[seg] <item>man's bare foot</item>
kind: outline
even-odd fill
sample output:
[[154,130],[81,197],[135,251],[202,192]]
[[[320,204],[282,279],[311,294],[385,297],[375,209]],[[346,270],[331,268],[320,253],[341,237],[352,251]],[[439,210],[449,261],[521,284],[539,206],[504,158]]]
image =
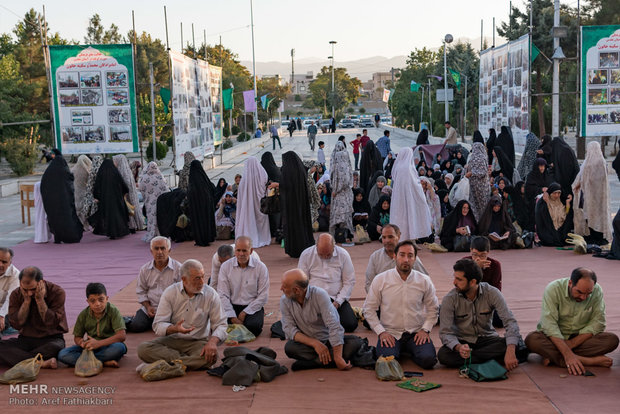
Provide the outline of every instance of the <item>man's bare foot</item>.
[[56,358],[51,358],[42,362],[41,368],[48,369],[57,369],[57,362]]
[[114,360],[110,360],[103,363],[104,366],[109,367],[115,368],[119,368],[119,366],[118,362]]
[[608,368],[612,366],[613,365],[613,361],[612,359],[608,357],[603,355],[604,356],[588,357],[584,357],[580,356],[578,357],[581,361],[583,365],[588,366],[599,366]]

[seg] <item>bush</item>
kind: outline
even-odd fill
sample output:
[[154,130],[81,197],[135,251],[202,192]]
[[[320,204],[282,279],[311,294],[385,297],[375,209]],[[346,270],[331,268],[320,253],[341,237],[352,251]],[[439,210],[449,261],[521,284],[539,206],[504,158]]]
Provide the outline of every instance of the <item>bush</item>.
[[173,142],[174,138],[172,137],[170,137],[166,139],[166,145],[171,148],[173,147]]
[[233,141],[230,139],[225,139],[223,142],[223,149],[227,149],[233,147]]
[[355,111],[356,110],[352,107],[348,107],[346,111],[348,113],[354,113]]
[[37,150],[37,141],[24,138],[14,138],[6,141],[4,151],[6,159],[14,173],[19,177],[31,174],[38,159],[39,154]]
[[363,107],[359,109],[359,113],[362,114],[366,113],[366,109]]
[[230,135],[230,131],[228,127],[223,127],[223,129],[222,133],[225,138],[228,138]]
[[241,132],[237,137],[237,141],[240,142],[249,141],[251,137],[250,136],[248,133],[244,132]]
[[[167,154],[168,150],[168,146],[165,144],[161,142],[156,142],[156,151],[157,159],[160,160],[164,159]],[[146,150],[145,155],[147,159],[149,162],[153,160],[153,157],[152,140],[147,147]]]
[[302,100],[301,96],[298,94],[297,93],[294,97],[294,100],[297,102],[301,102]]
[[232,128],[232,135],[236,135],[240,133],[241,131],[240,127],[236,125],[233,125]]

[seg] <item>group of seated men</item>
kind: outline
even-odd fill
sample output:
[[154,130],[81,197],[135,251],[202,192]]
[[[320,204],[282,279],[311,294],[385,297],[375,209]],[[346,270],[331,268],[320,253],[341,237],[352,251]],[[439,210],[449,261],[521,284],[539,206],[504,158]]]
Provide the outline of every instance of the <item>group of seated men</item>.
[[[618,336],[605,331],[605,307],[602,290],[593,271],[585,268],[576,268],[569,277],[551,282],[544,291],[541,318],[536,330],[522,340],[518,325],[501,292],[501,264],[488,256],[489,240],[479,236],[472,240],[471,255],[454,263],[454,288],[445,295],[440,306],[433,283],[419,259],[417,246],[410,240],[400,241],[400,231],[394,224],[382,228],[382,247],[370,256],[366,274],[367,295],[362,311],[369,328],[377,334],[376,356],[399,356],[404,350],[422,369],[432,369],[438,361],[447,367],[461,367],[467,360],[478,364],[495,358],[511,371],[527,358],[527,350],[542,355],[544,363],[567,367],[569,374],[580,375],[587,366],[611,366],[612,360],[605,355],[618,347]],[[90,283],[86,290],[88,306],[79,316],[74,327],[75,346],[66,348],[63,336],[68,330],[64,307],[65,293],[61,287],[44,279],[38,267],[28,267],[19,272],[12,264],[13,250],[0,247],[0,331],[6,335],[8,326],[19,331],[19,337],[0,340],[0,364],[10,366],[41,353],[44,358],[43,368],[57,368],[56,358],[72,366],[83,348],[90,349],[108,366],[116,366],[126,352],[125,331],[140,332],[152,328],[157,338],[138,345],[137,354],[145,362],[181,360],[188,370],[207,369],[218,360],[218,344],[226,340],[228,323],[244,324],[256,337],[262,333],[269,286],[268,269],[253,249],[251,238],[240,236],[233,246],[221,245],[213,258],[211,279],[207,285],[203,265],[192,258],[182,264],[170,257],[170,239],[155,237],[150,246],[153,258],[140,269],[137,286],[138,301],[141,306],[133,318],[122,318],[118,309],[109,303],[105,287],[99,283]],[[356,355],[363,343],[360,337],[344,334],[356,330],[358,322],[349,301],[355,282],[353,263],[347,251],[336,245],[332,236],[321,233],[316,244],[302,252],[297,268],[285,272],[282,278],[280,305],[282,329],[286,338],[285,353],[294,361],[293,370],[332,366],[345,370],[356,365]],[[437,353],[429,334],[439,317],[441,347]],[[494,327],[501,324],[507,329],[501,338]]]

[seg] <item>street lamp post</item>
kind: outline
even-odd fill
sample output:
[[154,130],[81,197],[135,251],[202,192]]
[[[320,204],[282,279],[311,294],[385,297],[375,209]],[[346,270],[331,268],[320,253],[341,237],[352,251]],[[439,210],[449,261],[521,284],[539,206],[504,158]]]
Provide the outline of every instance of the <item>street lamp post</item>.
[[444,40],[444,92],[445,114],[445,122],[449,122],[448,94],[447,71],[447,45],[453,41],[453,36],[450,34],[446,34]]
[[254,127],[253,131],[255,135],[258,124],[257,95],[257,86],[256,69],[255,58],[254,35],[253,12],[253,2],[254,1],[250,0],[251,14],[251,23],[252,45],[253,72],[254,96],[255,101],[254,118]]
[[334,41],[330,41],[329,43],[331,44],[332,48],[332,53],[331,57],[332,61],[331,63],[332,69],[332,117],[335,118],[335,88],[334,67],[334,45],[338,42]]

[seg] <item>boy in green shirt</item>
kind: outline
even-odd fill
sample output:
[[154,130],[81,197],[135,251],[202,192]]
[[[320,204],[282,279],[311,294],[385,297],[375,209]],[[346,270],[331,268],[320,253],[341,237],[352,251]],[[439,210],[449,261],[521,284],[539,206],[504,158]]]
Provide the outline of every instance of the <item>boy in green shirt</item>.
[[88,306],[79,315],[73,330],[75,345],[61,350],[58,355],[58,360],[73,367],[84,349],[92,350],[96,358],[103,362],[104,366],[113,367],[118,367],[120,358],[128,351],[124,342],[126,338],[126,328],[120,312],[115,306],[108,302],[106,287],[100,283],[89,283],[86,288],[86,293]]

